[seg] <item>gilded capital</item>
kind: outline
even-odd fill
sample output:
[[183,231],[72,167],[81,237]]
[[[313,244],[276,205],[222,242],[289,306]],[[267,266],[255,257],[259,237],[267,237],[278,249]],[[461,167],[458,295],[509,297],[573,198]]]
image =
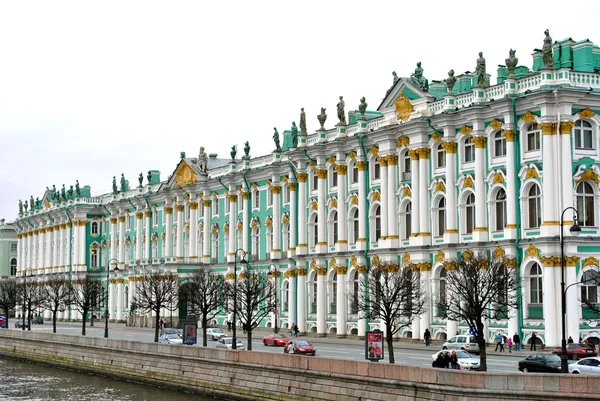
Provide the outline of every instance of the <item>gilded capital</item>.
[[356,163],[356,167],[357,167],[359,171],[365,171],[365,162],[363,161],[357,161]]
[[390,166],[394,166],[398,164],[398,155],[396,154],[391,154],[387,156],[387,164]]
[[231,194],[227,196],[230,203],[233,203],[237,202],[237,195]]
[[380,163],[381,167],[387,167],[387,156],[382,156],[377,158],[377,161]]
[[317,169],[316,168],[315,173],[318,177],[318,179],[326,179],[327,177],[327,170],[325,169]]
[[475,146],[475,148],[479,148],[484,149],[486,144],[486,138],[483,136],[476,136],[472,138],[472,140]]
[[574,122],[572,121],[565,121],[560,123],[560,133],[563,134],[570,134],[574,126]]
[[281,186],[280,186],[275,185],[271,187],[271,192],[275,195],[279,195],[281,192]]
[[125,217],[124,215],[120,215],[118,216],[118,220],[120,223],[124,223],[125,221]]
[[289,190],[292,191],[296,191],[296,183],[289,183],[288,186]]
[[447,153],[455,154],[456,152],[456,142],[446,141],[447,142],[443,142],[441,145],[446,152]]
[[345,165],[338,164],[335,166],[335,170],[338,174],[339,175],[347,175],[347,166]]
[[512,130],[504,130],[503,129],[502,134],[506,139],[507,142],[514,142],[514,131]]
[[244,200],[248,200],[249,198],[249,193],[247,192],[241,192],[242,199]]
[[419,154],[418,149],[416,150],[409,150],[408,152],[411,159],[411,160],[415,160],[418,161],[419,159]]
[[203,206],[206,207],[210,207],[211,205],[211,201],[210,199],[207,199],[203,200]]
[[305,173],[297,173],[297,177],[298,181],[302,183],[306,183],[307,181],[307,174]]
[[184,212],[185,208],[184,205],[179,205],[179,204],[175,206],[176,211],[179,212]]
[[557,130],[557,123],[547,122],[539,124],[539,128],[541,129],[543,135],[555,135]]
[[198,202],[192,202],[188,204],[190,205],[189,206],[190,210],[197,210],[199,206]]
[[143,214],[144,216],[143,212],[136,212],[136,214],[135,214],[137,219],[143,219]]
[[428,148],[420,148],[416,150],[418,153],[419,159],[429,159],[430,155],[430,149]]

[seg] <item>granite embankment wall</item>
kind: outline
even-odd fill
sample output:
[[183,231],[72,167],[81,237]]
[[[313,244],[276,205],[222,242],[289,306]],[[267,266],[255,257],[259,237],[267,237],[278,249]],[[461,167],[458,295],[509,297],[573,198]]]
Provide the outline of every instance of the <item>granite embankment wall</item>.
[[506,374],[452,371],[418,367],[257,352],[208,349],[196,346],[172,346],[121,340],[63,335],[15,330],[0,330],[0,355],[138,382],[241,400],[419,400],[469,401],[490,400],[600,400],[600,381],[598,377],[576,375]]

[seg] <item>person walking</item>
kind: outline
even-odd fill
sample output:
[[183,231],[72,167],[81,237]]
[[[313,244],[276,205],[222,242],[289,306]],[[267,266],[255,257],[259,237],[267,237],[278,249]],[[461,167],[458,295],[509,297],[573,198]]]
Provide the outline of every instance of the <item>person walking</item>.
[[513,352],[512,351],[513,344],[513,340],[509,337],[507,341],[508,349],[509,353]]
[[535,332],[532,332],[531,339],[530,351],[536,351],[536,348],[537,336]]
[[568,338],[568,344],[573,344],[574,342],[573,338],[570,336]]
[[456,352],[457,351],[452,351],[452,353],[450,359],[451,369],[453,369],[457,370],[458,368],[458,358]]
[[500,347],[500,352],[502,352],[504,351],[503,342],[503,337],[501,332],[498,332],[496,335],[496,346],[495,350],[496,352],[498,351],[498,347]]
[[521,342],[520,337],[517,332],[515,332],[512,339],[515,346],[515,351],[520,351]]
[[424,335],[425,345],[428,346],[430,345],[431,333],[430,335],[429,329],[426,329],[424,333]]

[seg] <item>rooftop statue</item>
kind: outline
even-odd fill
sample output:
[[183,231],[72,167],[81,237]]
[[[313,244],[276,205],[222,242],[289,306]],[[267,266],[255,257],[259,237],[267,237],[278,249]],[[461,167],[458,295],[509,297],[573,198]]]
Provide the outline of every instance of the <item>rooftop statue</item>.
[[197,161],[197,165],[200,171],[202,172],[206,172],[208,157],[204,150],[205,149],[204,147],[200,147],[199,153]]
[[482,87],[486,85],[486,78],[487,80],[486,71],[486,62],[482,52],[479,52],[479,57],[477,60],[475,72],[476,72],[477,86],[478,86]]
[[518,63],[518,58],[515,57],[516,50],[510,49],[509,52],[509,58],[505,59],[505,63],[507,67],[507,69],[509,73],[509,78],[514,78],[514,71]]
[[181,152],[180,153],[180,158],[183,159],[186,157],[186,153],[183,151]]
[[52,194],[53,198],[54,198],[57,192],[56,187],[53,183],[52,190]]
[[36,205],[34,201],[34,197],[32,196],[30,196],[30,206],[33,211],[34,206]]
[[368,105],[364,96],[360,99],[359,110],[361,116],[361,120],[365,118],[365,112]]
[[24,211],[27,212],[28,208],[28,203],[29,202],[25,201],[23,207],[24,207]]
[[320,129],[323,130],[324,130],[324,125],[327,119],[326,108],[321,107],[321,112],[317,117],[320,124]]
[[237,152],[237,146],[235,145],[234,144],[231,148],[230,154],[232,161],[235,161],[236,156]]
[[70,185],[70,187],[68,191],[67,190],[68,198],[70,199],[74,198],[73,197],[74,192],[73,185]]
[[42,206],[41,205],[41,201],[38,196],[37,198],[36,196],[36,207]]
[[[117,177],[113,176],[113,180],[112,184],[113,190],[113,194],[117,194],[118,192],[117,184],[116,182],[116,178]],[[63,185],[63,189],[64,191],[64,187]],[[63,197],[64,199],[64,194]]]
[[274,127],[273,139],[276,147],[275,151],[281,151],[279,134],[277,129],[278,128]]
[[23,212],[23,203],[20,199],[18,204],[19,210],[19,214],[22,214]]
[[453,69],[451,69],[448,73],[448,78],[446,79],[446,83],[448,90],[448,94],[452,94],[453,86],[455,85],[456,81],[456,79],[454,75],[455,73]]
[[292,136],[292,145],[293,147],[297,147],[298,141],[298,129],[295,122],[296,121],[292,122],[291,132]]
[[77,197],[80,197],[81,195],[80,187],[79,182],[80,181],[76,180],[75,192]]
[[542,53],[543,69],[554,69],[555,65],[553,57],[552,44],[552,39],[549,34],[549,30],[547,28],[544,33],[545,34],[544,43],[542,49]]
[[301,108],[300,119],[299,125],[300,131],[300,132],[302,135],[306,135],[307,133],[306,122],[306,118],[304,110],[304,108]]
[[399,79],[399,78],[396,72],[394,71],[392,72],[393,76],[393,84],[392,86],[396,84]]
[[63,200],[67,199],[66,194],[65,184],[63,184],[61,191],[61,196]]
[[251,148],[248,141],[246,141],[244,145],[244,154],[245,154],[244,158],[246,159],[250,159],[250,152]]
[[152,180],[152,171],[148,171],[147,176],[147,183],[150,184],[151,184]]
[[415,70],[413,74],[411,74],[411,79],[413,83],[423,90],[428,91],[428,80],[423,76],[423,72],[424,70],[421,66],[421,62],[418,62]]
[[344,126],[346,125],[346,121],[344,107],[345,109],[345,103],[343,100],[343,96],[339,96],[339,101],[337,105],[337,114],[339,122],[338,125]]
[[139,186],[142,187],[143,185],[143,174],[141,171],[138,178],[139,184]]
[[127,189],[126,184],[126,180],[123,173],[122,174],[120,180],[120,187],[121,192],[125,192]]

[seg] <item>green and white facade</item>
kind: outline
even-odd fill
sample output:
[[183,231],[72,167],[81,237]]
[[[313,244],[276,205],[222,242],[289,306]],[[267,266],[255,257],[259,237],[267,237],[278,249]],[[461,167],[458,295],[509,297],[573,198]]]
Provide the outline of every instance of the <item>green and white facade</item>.
[[0,277],[13,277],[16,275],[17,267],[17,249],[18,245],[17,240],[17,233],[15,224],[11,222],[8,222],[4,219],[0,219]]
[[[301,332],[315,332],[319,335],[361,335],[380,324],[360,317],[351,299],[370,268],[390,260],[420,271],[424,291],[430,295],[427,310],[398,335],[420,338],[427,327],[437,339],[468,329],[463,323],[442,319],[434,303],[444,292],[444,272],[455,267],[459,254],[484,250],[504,256],[523,280],[517,295],[522,306],[507,319],[487,321],[488,339],[499,329],[508,334],[520,332],[526,342],[534,330],[546,345],[560,344],[560,253],[559,238],[561,211],[572,205],[578,209],[582,235],[572,238],[568,229],[574,218],[570,211],[565,213],[566,282],[571,285],[599,268],[600,253],[599,216],[600,134],[600,48],[589,41],[576,42],[570,39],[554,43],[555,69],[542,70],[540,51],[533,52],[533,69],[518,65],[512,78],[505,67],[499,67],[497,85],[475,88],[473,73],[460,75],[450,94],[444,81],[433,81],[425,92],[409,78],[397,80],[376,111],[350,112],[349,124],[298,136],[298,147],[293,149],[290,131],[284,134],[283,151],[255,158],[220,159],[211,154],[204,173],[196,158],[183,155],[170,179],[162,182],[154,171],[149,183],[114,194],[74,197],[58,204],[45,195],[38,207],[19,216],[18,270],[43,280],[55,274],[72,278],[95,273],[104,278],[109,259],[116,259],[120,270],[110,273],[109,311],[114,319],[126,320],[137,276],[150,269],[168,269],[183,278],[204,264],[231,281],[239,248],[249,253],[252,269],[278,268],[279,327],[297,323]],[[577,286],[567,292],[567,332],[574,338],[600,338],[596,315],[581,307],[581,295],[597,302],[596,286]],[[308,115],[308,125],[317,125],[315,115]],[[216,319],[219,324],[227,318],[225,312]],[[262,325],[274,325],[273,317]]]

